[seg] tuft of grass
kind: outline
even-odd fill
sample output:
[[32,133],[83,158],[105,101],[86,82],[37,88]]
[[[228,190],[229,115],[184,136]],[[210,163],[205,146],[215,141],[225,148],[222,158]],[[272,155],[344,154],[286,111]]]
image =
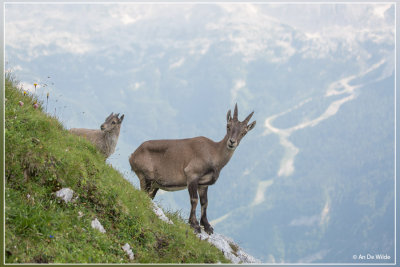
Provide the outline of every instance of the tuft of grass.
[[[44,113],[41,105],[36,109],[32,108],[36,99],[30,94],[25,95],[17,86],[17,82],[10,75],[6,75],[5,84],[5,247],[5,263],[189,263],[205,263],[228,262],[222,252],[207,242],[199,240],[191,229],[177,213],[169,214],[174,224],[170,225],[160,220],[153,212],[151,202],[147,195],[136,189],[116,170],[106,164],[104,156],[91,144],[85,140],[69,133],[56,118]],[[55,192],[63,187],[68,187],[75,191],[74,201],[67,204],[55,197]],[[105,234],[91,228],[91,221],[97,217],[106,230]],[[136,258],[132,262],[121,248],[126,242],[130,245]],[[19,101],[24,102],[23,106],[19,106]]]

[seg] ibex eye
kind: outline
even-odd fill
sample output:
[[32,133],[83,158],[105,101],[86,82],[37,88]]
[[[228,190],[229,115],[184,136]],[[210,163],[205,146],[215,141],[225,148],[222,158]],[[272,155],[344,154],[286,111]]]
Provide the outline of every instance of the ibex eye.
[[112,124],[115,124],[115,121],[113,121]]

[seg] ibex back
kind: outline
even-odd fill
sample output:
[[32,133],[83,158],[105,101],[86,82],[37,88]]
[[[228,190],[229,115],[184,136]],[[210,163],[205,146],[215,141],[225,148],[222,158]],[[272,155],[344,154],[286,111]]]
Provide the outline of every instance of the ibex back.
[[194,228],[196,232],[200,232],[200,227],[195,214],[198,198],[200,195],[201,211],[201,218],[200,222],[204,227],[205,231],[209,234],[213,233],[213,229],[207,219],[206,211],[208,202],[207,197],[208,186],[214,184],[218,178],[221,170],[229,161],[244,135],[254,127],[256,123],[255,121],[248,125],[250,119],[254,112],[252,112],[242,123],[238,119],[238,112],[237,105],[235,105],[234,115],[232,119],[230,109],[227,114],[227,133],[223,139],[219,142],[215,142],[205,137],[198,137],[186,139],[172,140],[153,140],[142,143],[130,157],[129,161],[132,169],[139,178],[141,190],[146,191],[152,199],[160,188],[167,191],[174,191],[183,189],[187,187],[190,195],[191,209],[189,220],[190,225]]

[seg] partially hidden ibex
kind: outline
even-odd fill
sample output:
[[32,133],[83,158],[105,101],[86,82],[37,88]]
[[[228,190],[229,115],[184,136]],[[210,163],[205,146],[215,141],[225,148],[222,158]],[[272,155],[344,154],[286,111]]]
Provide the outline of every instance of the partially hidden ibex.
[[233,118],[232,119],[230,109],[227,114],[227,132],[224,138],[219,142],[215,142],[205,137],[198,137],[186,139],[172,140],[152,140],[142,143],[130,157],[129,161],[132,169],[139,178],[141,190],[146,191],[152,199],[160,188],[167,191],[175,191],[183,189],[187,187],[190,195],[191,210],[189,218],[189,222],[196,232],[200,232],[200,226],[195,213],[199,194],[201,206],[201,218],[200,223],[204,226],[204,230],[209,234],[213,234],[213,229],[208,221],[206,213],[208,203],[207,196],[208,186],[214,184],[218,178],[221,170],[229,161],[240,142],[247,132],[254,128],[256,121],[247,125],[254,112],[251,112],[243,122],[238,121],[238,112],[237,105],[235,105]]
[[115,114],[111,113],[105,120],[105,122],[101,125],[100,130],[95,129],[73,128],[69,130],[72,133],[85,138],[94,144],[105,156],[107,158],[114,153],[115,149],[118,139],[120,131],[121,124],[124,118],[124,114],[118,119],[119,113]]

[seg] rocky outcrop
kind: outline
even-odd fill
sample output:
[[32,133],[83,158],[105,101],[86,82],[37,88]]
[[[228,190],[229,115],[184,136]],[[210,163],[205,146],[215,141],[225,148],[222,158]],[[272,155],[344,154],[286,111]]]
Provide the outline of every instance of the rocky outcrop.
[[216,233],[209,235],[202,230],[197,236],[202,240],[206,240],[212,244],[223,252],[225,257],[231,261],[236,264],[241,263],[261,263],[261,261],[248,254],[241,249],[232,239],[224,236],[220,234]]
[[[248,254],[241,249],[233,240],[218,233],[214,233],[210,235],[202,230],[197,236],[202,240],[206,240],[213,245],[223,252],[225,257],[231,261],[236,264],[239,263],[261,263],[261,261]],[[174,223],[167,217],[159,206],[153,201],[153,210],[158,217],[162,220],[170,224]]]

